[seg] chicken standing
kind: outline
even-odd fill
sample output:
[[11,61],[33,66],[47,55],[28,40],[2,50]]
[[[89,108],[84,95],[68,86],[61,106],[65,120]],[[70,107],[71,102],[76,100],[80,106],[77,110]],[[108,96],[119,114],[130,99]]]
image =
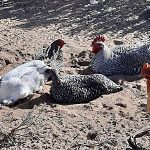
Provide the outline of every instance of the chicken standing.
[[99,73],[110,76],[113,75],[133,75],[140,74],[140,71],[143,65],[147,62],[149,62],[150,64],[150,43],[141,44],[133,46],[117,46],[114,48],[110,48],[105,44],[105,40],[104,36],[97,36],[92,43],[92,52],[95,54],[91,61],[91,66],[92,70],[96,73]]

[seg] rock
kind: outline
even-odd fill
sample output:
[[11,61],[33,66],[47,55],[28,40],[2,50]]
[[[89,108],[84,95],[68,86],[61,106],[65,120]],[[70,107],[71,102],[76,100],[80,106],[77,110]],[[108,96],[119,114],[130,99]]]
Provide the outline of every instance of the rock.
[[78,54],[75,54],[71,53],[71,59],[70,57],[71,61],[69,62],[71,62],[71,66],[73,67],[88,66],[90,65],[91,59],[92,55],[91,57],[91,52],[89,51],[82,51],[82,52],[77,55]]
[[122,103],[116,103],[115,105],[125,108],[127,108],[127,105]]
[[104,103],[102,104],[103,108],[106,108],[108,110],[112,110],[114,108],[111,106],[109,106]]
[[90,131],[87,135],[87,139],[90,140],[94,140],[96,137],[98,133],[97,131]]
[[135,89],[141,90],[142,86],[139,84],[135,84],[137,85],[133,85],[132,88],[137,88]]
[[142,107],[146,108],[147,106],[147,104],[142,103],[141,102],[140,107]]
[[123,45],[125,43],[123,41],[115,40],[112,42],[116,45]]
[[88,60],[86,60],[82,61],[84,60],[79,60],[78,63],[78,65],[83,66],[89,66],[90,65],[90,61]]

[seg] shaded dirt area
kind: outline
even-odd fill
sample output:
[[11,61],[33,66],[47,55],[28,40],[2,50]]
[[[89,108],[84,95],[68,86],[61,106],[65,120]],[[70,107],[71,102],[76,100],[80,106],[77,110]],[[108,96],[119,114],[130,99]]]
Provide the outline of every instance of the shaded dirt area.
[[149,28],[148,22],[150,18],[148,7],[150,2],[147,0],[133,0],[129,1],[119,0],[114,2],[113,0],[105,0],[105,2],[100,2],[99,5],[89,5],[89,1],[85,0],[79,1],[81,0],[64,0],[62,3],[58,0],[51,1],[49,0],[38,1],[30,0],[24,1],[20,0],[9,0],[2,4],[2,8],[0,10],[0,19],[6,19],[10,18],[24,22],[16,26],[27,29],[31,29],[35,27],[42,26],[46,27],[48,25],[53,24],[57,30],[63,33],[72,35],[77,34],[81,32],[86,35],[88,34],[89,36],[94,35],[98,33],[105,34],[108,30],[111,34],[118,33],[123,36],[127,34],[127,33],[131,33],[135,31],[138,32],[146,32]]

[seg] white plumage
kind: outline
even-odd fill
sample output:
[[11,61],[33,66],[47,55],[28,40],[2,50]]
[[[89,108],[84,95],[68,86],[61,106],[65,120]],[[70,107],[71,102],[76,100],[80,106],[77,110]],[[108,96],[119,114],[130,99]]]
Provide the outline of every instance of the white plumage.
[[33,60],[31,61],[26,63],[19,66],[7,73],[3,76],[2,77],[0,81],[0,103],[4,103],[4,105],[8,105],[13,103],[20,99],[24,98],[34,93],[34,92],[41,91],[45,82],[47,81],[49,77],[49,72],[48,74],[49,67],[46,65],[45,65],[43,61],[37,60]]

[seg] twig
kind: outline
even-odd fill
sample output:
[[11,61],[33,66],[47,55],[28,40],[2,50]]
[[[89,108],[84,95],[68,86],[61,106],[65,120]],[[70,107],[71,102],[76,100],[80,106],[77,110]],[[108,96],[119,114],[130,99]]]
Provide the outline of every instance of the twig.
[[139,131],[135,133],[133,134],[135,135],[130,136],[130,138],[128,140],[129,146],[136,150],[145,150],[147,149],[140,147],[142,146],[138,146],[136,142],[136,138],[139,138],[145,135],[150,135],[150,126],[146,127],[145,127]]
[[[32,126],[37,120],[40,116],[41,113],[39,111],[38,117],[37,115],[36,119],[33,119],[34,115],[33,117],[32,114],[34,110],[33,108],[33,110],[29,112],[24,120],[22,120],[22,122],[16,127],[12,129],[6,134],[1,132],[1,136],[4,138],[0,139],[0,148],[4,147],[5,144],[6,146],[6,142],[8,146],[8,142],[10,145],[10,142],[14,144],[14,140],[13,139],[17,134],[18,131],[26,129]],[[19,134],[22,136],[25,136],[23,135]]]

